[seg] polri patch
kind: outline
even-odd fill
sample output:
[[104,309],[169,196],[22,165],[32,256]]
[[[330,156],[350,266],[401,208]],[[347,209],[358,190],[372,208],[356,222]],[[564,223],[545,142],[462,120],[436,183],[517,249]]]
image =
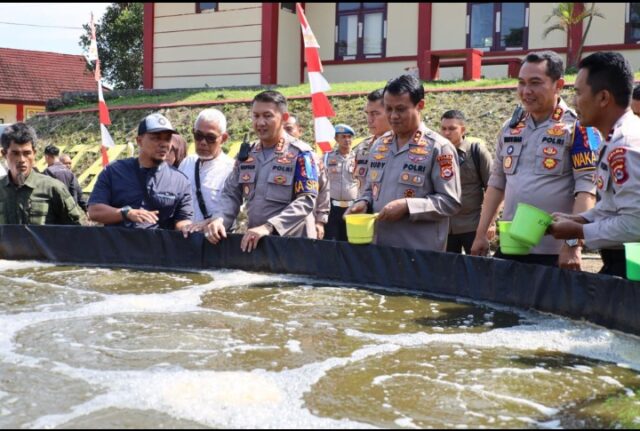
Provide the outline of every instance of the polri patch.
[[612,161],[610,165],[611,169],[611,173],[613,180],[615,184],[620,185],[624,183],[628,180],[629,176],[626,167],[626,159],[622,158],[619,158]]
[[446,165],[440,167],[440,176],[445,180],[449,180],[454,177],[455,172],[454,171],[453,165]]

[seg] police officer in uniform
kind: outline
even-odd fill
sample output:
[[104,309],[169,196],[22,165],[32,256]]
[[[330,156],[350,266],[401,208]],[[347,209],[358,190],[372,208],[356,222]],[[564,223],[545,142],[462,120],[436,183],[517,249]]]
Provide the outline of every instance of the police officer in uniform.
[[640,241],[640,120],[629,107],[633,81],[633,72],[627,61],[621,54],[612,52],[597,52],[583,59],[580,63],[575,85],[575,104],[581,124],[596,127],[606,139],[600,148],[595,182],[599,199],[594,208],[577,215],[554,213],[554,222],[548,230],[556,239],[580,239],[591,249],[600,249],[604,265],[600,273],[626,277],[626,267],[624,243]]
[[[495,157],[472,250],[473,255],[487,255],[489,247],[487,232],[489,227],[496,219],[499,206],[504,201],[503,220],[513,220],[518,202],[527,203],[548,212],[579,213],[590,209],[595,204],[595,187],[593,183],[599,135],[595,129],[581,127],[576,124],[576,114],[558,97],[564,84],[562,59],[552,50],[527,54],[519,74],[518,94],[524,106],[525,115],[505,125],[499,135]],[[538,245],[532,248],[529,255],[521,256],[503,255],[499,249],[495,257],[507,258],[527,263],[534,263],[579,270],[581,263],[581,247],[576,238],[565,243],[546,236]]]
[[0,138],[3,157],[7,160],[9,171],[5,176],[0,177],[0,224],[34,224],[38,225],[49,224],[74,225],[80,224],[81,212],[75,200],[70,194],[65,185],[59,181],[37,172],[33,169],[37,147],[35,130],[24,123],[20,122],[9,126],[5,129]]
[[355,133],[351,127],[345,124],[337,124],[335,128],[335,139],[337,144],[334,150],[324,155],[324,165],[330,184],[330,199],[331,207],[328,220],[325,239],[332,240],[347,241],[346,226],[343,216],[346,210],[358,196],[358,183],[354,175],[355,167],[355,154],[351,147],[351,143]]
[[356,162],[356,166],[354,174],[358,182],[358,197],[363,193],[366,182],[366,176],[368,168],[368,157],[371,146],[377,139],[390,130],[390,126],[385,113],[383,102],[383,89],[378,89],[368,94],[364,112],[367,118],[367,123],[370,135],[354,148]]
[[[322,159],[316,152],[313,152],[314,160],[316,162],[318,170],[318,193],[314,213],[317,239],[324,239],[325,235],[325,226],[328,222],[330,210],[330,188],[328,179]],[[304,130],[294,115],[289,115],[288,119],[284,123],[284,129],[289,135],[295,138],[300,139]]]
[[445,251],[449,226],[449,218],[461,209],[461,192],[458,159],[455,147],[447,140],[421,123],[421,112],[424,107],[424,90],[419,80],[411,75],[403,75],[398,78],[389,81],[384,90],[384,104],[387,117],[392,129],[373,144],[369,156],[369,169],[364,193],[349,209],[347,213],[363,213],[371,206],[374,213],[379,213],[376,224],[374,242],[380,245],[426,250]]
[[248,216],[248,229],[241,241],[241,251],[250,252],[256,248],[259,241],[263,236],[273,234],[288,236],[316,238],[315,220],[313,215],[318,189],[317,167],[312,155],[312,150],[309,145],[289,135],[284,131],[283,124],[289,116],[286,100],[282,94],[276,91],[264,91],[255,96],[252,105],[253,128],[260,140],[252,145],[246,157],[242,150],[238,154],[234,169],[225,184],[218,209],[204,229],[205,237],[215,245],[226,236],[226,232],[231,226],[238,214],[241,205],[246,199]]

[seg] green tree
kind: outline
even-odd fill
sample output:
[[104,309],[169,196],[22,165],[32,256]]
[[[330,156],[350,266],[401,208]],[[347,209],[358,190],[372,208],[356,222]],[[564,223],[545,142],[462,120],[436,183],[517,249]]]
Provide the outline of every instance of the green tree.
[[[143,46],[143,3],[113,3],[107,8],[101,21],[96,24],[96,38],[101,71],[104,78],[114,84],[115,89],[124,89],[128,88],[137,89],[142,86]],[[79,45],[88,51],[91,37],[91,33],[89,23],[82,26],[86,33],[81,36]]]
[[[551,14],[546,18],[545,23],[547,23],[553,19],[557,19],[557,23],[545,29],[543,33],[545,39],[550,32],[557,30],[562,31],[569,35],[570,28],[574,25],[581,23],[583,20],[588,19],[586,27],[584,31],[575,57],[571,63],[567,61],[567,70],[575,68],[581,58],[586,38],[589,32],[592,21],[594,17],[604,18],[604,15],[595,8],[595,3],[591,3],[591,7],[578,14],[575,13],[575,3],[558,3],[558,6],[554,8]],[[574,48],[572,38],[568,37],[567,47],[569,53],[574,52]]]

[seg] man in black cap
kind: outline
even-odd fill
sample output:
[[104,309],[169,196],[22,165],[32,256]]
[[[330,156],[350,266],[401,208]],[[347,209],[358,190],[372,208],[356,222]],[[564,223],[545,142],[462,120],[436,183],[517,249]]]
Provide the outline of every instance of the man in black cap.
[[89,200],[89,217],[94,221],[104,224],[148,229],[157,228],[182,230],[190,224],[193,214],[192,201],[189,181],[183,173],[167,165],[165,159],[170,150],[172,133],[177,133],[167,118],[157,113],[146,116],[139,124],[137,142],[139,146],[139,157],[115,161],[107,166],[99,176]]
[[82,195],[82,190],[76,177],[61,161],[59,157],[60,153],[59,148],[53,145],[47,145],[44,150],[45,160],[48,166],[43,173],[62,182],[66,186],[70,193],[74,198],[77,204],[81,207],[83,211],[87,212],[87,204]]

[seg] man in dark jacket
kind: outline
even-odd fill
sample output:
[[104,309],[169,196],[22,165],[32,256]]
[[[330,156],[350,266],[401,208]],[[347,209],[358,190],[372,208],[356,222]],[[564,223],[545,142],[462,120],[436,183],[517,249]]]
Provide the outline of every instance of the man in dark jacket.
[[48,166],[43,173],[60,181],[65,185],[80,207],[86,212],[87,206],[82,194],[82,190],[74,173],[63,164],[59,158],[60,152],[59,148],[53,145],[48,145],[44,150],[45,160]]

